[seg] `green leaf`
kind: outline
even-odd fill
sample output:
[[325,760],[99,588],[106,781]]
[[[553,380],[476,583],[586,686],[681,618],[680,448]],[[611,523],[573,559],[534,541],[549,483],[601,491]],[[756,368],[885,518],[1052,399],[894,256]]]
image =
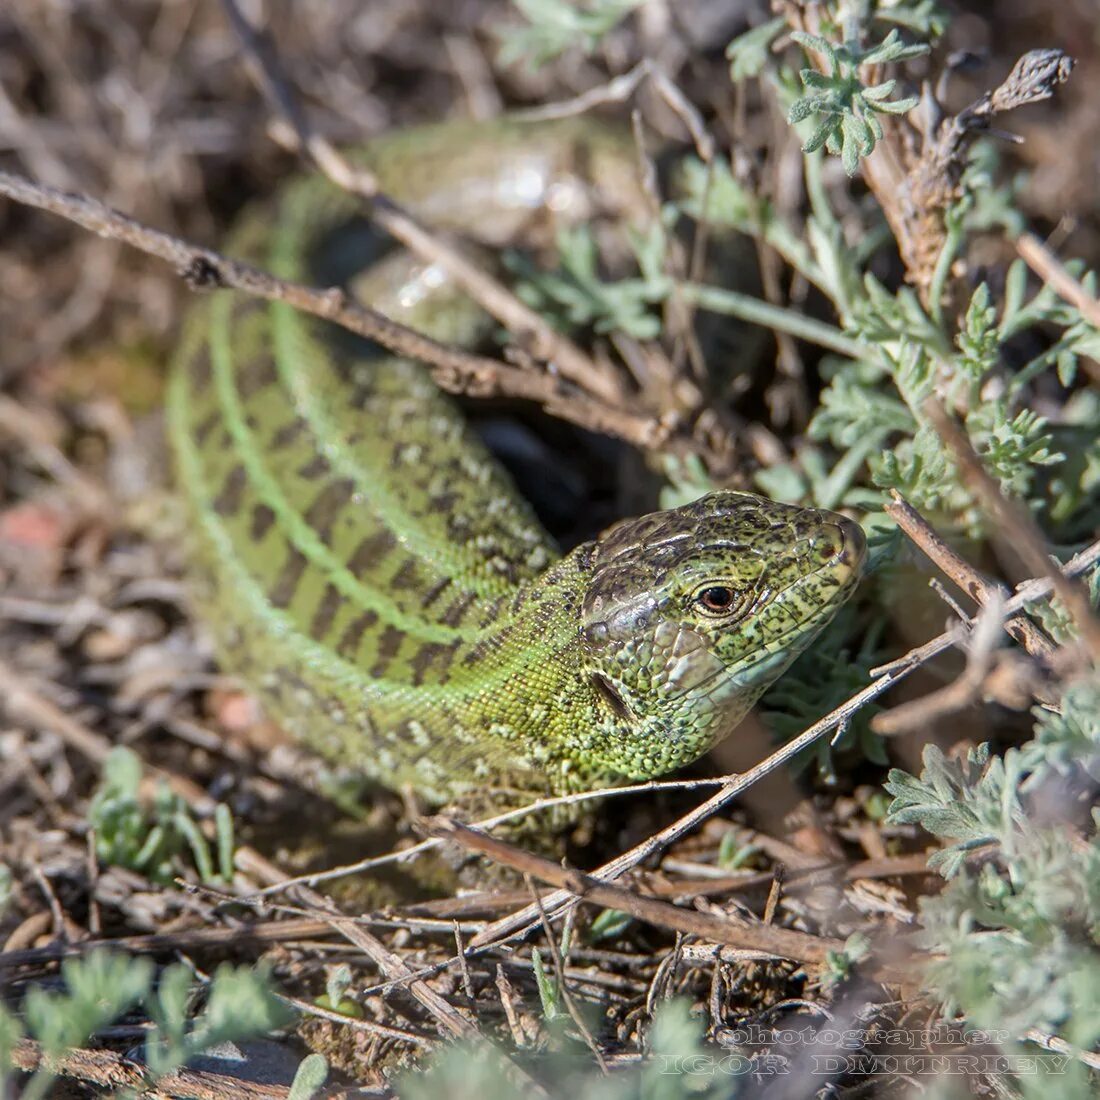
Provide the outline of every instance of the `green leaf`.
[[546,972],[542,959],[541,952],[536,948],[532,948],[532,955],[533,971],[544,1018],[549,1023],[559,1019],[567,1015],[562,1005],[561,994],[557,981]]
[[317,1053],[312,1053],[304,1058],[298,1068],[288,1094],[287,1100],[311,1100],[322,1087],[328,1075],[328,1065],[325,1057]]
[[730,62],[730,78],[735,83],[760,75],[767,63],[773,43],[786,27],[786,21],[782,16],[778,16],[744,33],[731,41],[727,46],[725,56]]

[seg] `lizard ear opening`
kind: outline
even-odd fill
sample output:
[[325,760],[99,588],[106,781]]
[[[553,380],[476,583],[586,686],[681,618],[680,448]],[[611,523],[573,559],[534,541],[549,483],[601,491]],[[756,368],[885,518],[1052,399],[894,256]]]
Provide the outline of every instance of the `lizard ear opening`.
[[621,719],[634,720],[635,717],[626,703],[615,687],[606,676],[599,672],[595,672],[590,675],[590,680],[597,693],[604,698],[616,716]]

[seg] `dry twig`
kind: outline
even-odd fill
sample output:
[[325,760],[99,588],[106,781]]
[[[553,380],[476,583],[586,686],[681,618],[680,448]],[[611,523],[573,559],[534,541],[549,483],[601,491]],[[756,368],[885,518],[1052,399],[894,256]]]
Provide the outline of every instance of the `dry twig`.
[[670,429],[653,418],[599,402],[594,396],[578,394],[569,384],[547,373],[523,369],[436,341],[357,302],[341,288],[318,289],[276,278],[259,268],[226,257],[147,226],[91,198],[40,185],[14,173],[0,172],[0,193],[16,201],[57,214],[101,236],[117,239],[171,264],[194,289],[232,288],[266,300],[281,301],[381,344],[397,354],[414,358],[428,365],[437,384],[446,391],[479,397],[508,396],[541,403],[548,412],[596,432],[615,436],[642,447],[653,448],[669,440]]
[[533,356],[553,364],[560,374],[606,403],[618,403],[623,397],[622,380],[616,372],[597,363],[551,326],[538,312],[528,307],[497,280],[426,229],[380,189],[374,175],[362,167],[353,167],[327,140],[312,128],[294,95],[270,35],[250,23],[235,0],[222,0],[222,4],[251,64],[252,72],[272,107],[288,121],[298,147],[333,183],[363,200],[366,211],[377,224],[427,262],[440,264],[469,295],[521,340],[521,345]]
[[[843,941],[762,925],[744,925],[639,895],[622,887],[611,885],[573,868],[567,868],[468,827],[451,818],[437,817],[428,820],[427,826],[433,833],[498,862],[561,888],[579,899],[626,912],[648,923],[739,948],[759,952],[766,958],[786,958],[810,964],[824,964],[829,952],[843,949]],[[541,901],[536,908],[545,917]]]
[[1094,662],[1100,663],[1100,626],[1085,590],[1066,575],[1053,559],[1045,539],[1029,512],[1005,495],[999,484],[986,470],[965,432],[950,416],[938,398],[929,397],[923,407],[923,411],[955,458],[964,481],[996,524],[1000,533],[1034,574],[1050,579],[1054,593],[1065,606]]
[[1024,233],[1018,238],[1016,245],[1018,253],[1035,273],[1064,299],[1072,305],[1094,326],[1100,328],[1100,301],[1086,290],[1078,280],[1074,278],[1057,257],[1038,237],[1031,233]]
[[[32,1072],[45,1066],[60,1076],[91,1083],[113,1093],[132,1090],[151,1100],[288,1100],[290,1087],[258,1083],[200,1070],[182,1069],[161,1077],[154,1086],[149,1085],[145,1067],[107,1050],[74,1049],[56,1058],[48,1058],[39,1045],[28,1039],[16,1043],[12,1056],[12,1065],[25,1072]],[[389,1092],[355,1089],[355,1096],[388,1096]],[[347,1090],[326,1091],[324,1095],[332,1100],[349,1096]]]
[[[1004,594],[1003,586],[990,581],[958,554],[931,526],[924,518],[897,490],[892,490],[893,501],[886,503],[885,510],[911,540],[964,592],[982,606]],[[1006,617],[1003,628],[1034,657],[1047,658],[1053,652],[1054,646],[1038,627],[1025,614]]]

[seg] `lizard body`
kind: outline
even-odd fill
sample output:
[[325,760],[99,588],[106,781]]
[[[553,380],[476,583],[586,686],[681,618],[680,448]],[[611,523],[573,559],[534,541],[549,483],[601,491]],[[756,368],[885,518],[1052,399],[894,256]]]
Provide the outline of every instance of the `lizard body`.
[[[191,532],[198,605],[212,628],[224,666],[242,676],[282,726],[324,754],[396,787],[411,784],[427,801],[449,801],[487,788],[524,794],[563,792],[665,773],[698,757],[732,727],[832,615],[857,581],[865,544],[858,526],[839,515],[783,505],[744,493],[716,492],[684,507],[629,520],[561,557],[506,474],[421,366],[354,344],[326,324],[279,304],[218,291],[196,309],[185,333],[168,400],[170,433]],[[634,187],[632,151],[617,136],[572,123],[532,127],[498,124],[434,127],[374,144],[363,155],[386,189],[425,220],[498,247],[547,206],[580,217],[605,193]],[[394,256],[366,262],[353,199],[322,179],[302,179],[283,186],[272,203],[244,217],[232,250],[286,278],[314,282],[343,277],[372,305],[413,324],[427,308],[437,338],[472,338],[480,322],[431,269]]]

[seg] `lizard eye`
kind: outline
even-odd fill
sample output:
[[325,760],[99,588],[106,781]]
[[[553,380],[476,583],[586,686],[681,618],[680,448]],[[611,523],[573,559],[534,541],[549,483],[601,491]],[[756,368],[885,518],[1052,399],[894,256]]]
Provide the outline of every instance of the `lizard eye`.
[[736,610],[741,602],[739,591],[724,585],[709,585],[698,592],[695,597],[696,604],[705,611],[713,615],[726,615]]

